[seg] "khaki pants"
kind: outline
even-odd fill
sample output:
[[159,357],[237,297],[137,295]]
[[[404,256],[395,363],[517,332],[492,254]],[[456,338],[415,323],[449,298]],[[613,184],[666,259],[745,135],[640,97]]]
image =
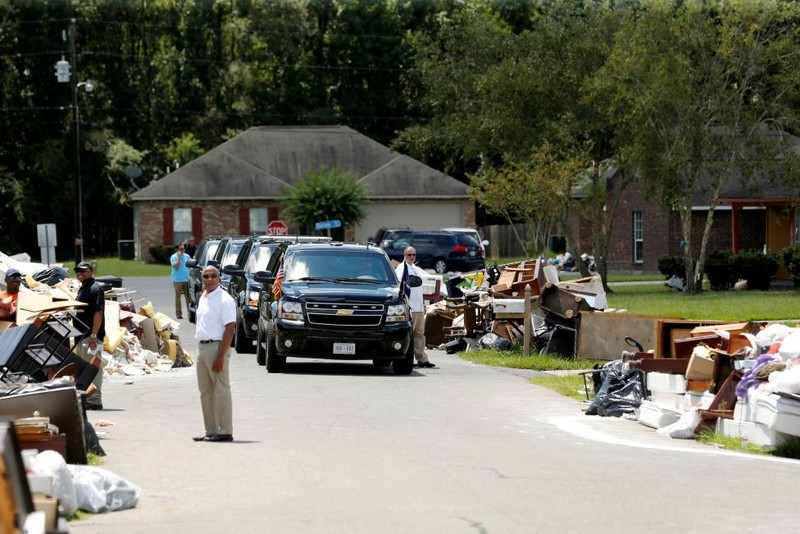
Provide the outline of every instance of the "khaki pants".
[[425,312],[412,312],[413,339],[414,351],[414,355],[417,363],[427,363],[428,361],[425,351],[426,342],[425,335]]
[[188,288],[188,282],[174,282],[175,304],[175,312],[177,318],[182,318],[181,301],[182,296],[186,300],[187,315],[188,313],[190,300]]
[[212,367],[219,348],[219,342],[198,344],[198,360],[196,364],[196,370],[198,386],[200,392],[201,404],[206,435],[226,434],[232,436],[232,399],[229,375],[229,367],[230,349],[226,349],[225,363],[221,372],[217,373],[213,372]]

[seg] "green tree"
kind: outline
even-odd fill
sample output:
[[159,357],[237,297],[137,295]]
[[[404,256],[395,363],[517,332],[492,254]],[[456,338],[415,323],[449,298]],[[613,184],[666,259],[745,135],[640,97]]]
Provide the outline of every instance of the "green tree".
[[367,192],[364,186],[358,183],[355,175],[339,169],[320,168],[309,173],[308,177],[300,182],[292,189],[286,191],[286,196],[280,200],[285,207],[284,213],[287,218],[298,223],[308,231],[314,228],[315,222],[331,220],[341,220],[342,228],[356,224],[364,218],[365,214],[363,207]]
[[199,140],[190,132],[173,139],[166,148],[164,152],[171,162],[175,162],[178,165],[183,165],[195,159],[200,156],[205,152]]
[[[524,161],[504,164],[501,168],[490,167],[470,177],[469,194],[491,213],[500,215],[509,222],[519,243],[530,257],[538,256],[546,251],[548,237],[554,224],[563,221],[572,204],[572,189],[581,173],[583,158],[570,155],[557,154],[549,145],[545,144]],[[526,231],[524,235],[519,233],[514,223],[524,223]]]
[[[790,186],[797,183],[796,160],[788,146],[787,129],[797,126],[798,114],[796,105],[800,78],[797,25],[800,20],[797,4],[784,2],[665,2],[650,3],[650,9],[630,14],[624,22],[606,66],[596,79],[598,93],[603,90],[621,150],[666,209],[678,211],[685,240],[686,294],[698,293],[715,209],[724,186],[735,181],[755,187],[756,179],[782,182]],[[699,244],[692,237],[692,207],[698,199],[709,208]]]
[[[448,172],[472,174],[479,166],[484,177],[501,179],[534,151],[550,146],[556,153],[582,155],[581,196],[573,198],[571,210],[592,226],[592,250],[605,283],[607,270],[606,255],[616,207],[606,205],[606,170],[613,166],[625,174],[625,167],[614,143],[614,132],[605,113],[606,109],[594,103],[590,81],[606,62],[619,21],[616,10],[603,2],[541,2],[535,11],[520,4],[513,27],[485,4],[472,7],[443,22],[439,33],[419,36],[416,64],[422,91],[421,106],[431,119],[402,131],[394,146],[424,161],[444,167]],[[495,201],[485,197],[481,204],[491,213],[514,213],[513,205],[502,211]],[[562,225],[572,247],[577,244],[567,225]],[[519,12],[529,12],[529,21],[523,25],[518,18]],[[543,215],[541,221],[555,221],[548,215]],[[551,230],[542,228],[537,231],[545,235]],[[486,172],[493,165],[499,173]]]

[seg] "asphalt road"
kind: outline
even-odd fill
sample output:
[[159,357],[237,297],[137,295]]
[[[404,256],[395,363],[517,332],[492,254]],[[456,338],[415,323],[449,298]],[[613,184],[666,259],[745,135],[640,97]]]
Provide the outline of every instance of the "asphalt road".
[[[724,452],[695,442],[665,438],[630,420],[584,416],[579,403],[528,383],[523,373],[475,365],[441,351],[430,351],[430,358],[440,367],[399,377],[366,363],[289,362],[287,374],[269,374],[255,363],[255,356],[232,354],[231,369],[234,399],[234,443],[195,443],[190,438],[203,430],[193,367],[128,379],[113,378],[104,385],[104,412],[89,412],[91,422],[111,421],[101,442],[107,454],[103,467],[141,487],[140,504],[134,509],[93,516],[69,525],[75,533],[363,532],[468,533],[551,532],[728,532],[734,529],[750,532],[787,532],[797,527],[796,479],[800,473],[800,462]],[[172,315],[171,284],[164,279],[131,279],[124,282],[159,310]],[[195,354],[194,327],[184,320],[179,331],[184,348]]]

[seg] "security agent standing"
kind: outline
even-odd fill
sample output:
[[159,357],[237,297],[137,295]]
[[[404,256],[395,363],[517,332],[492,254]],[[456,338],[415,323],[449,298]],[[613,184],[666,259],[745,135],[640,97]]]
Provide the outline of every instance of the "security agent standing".
[[[92,266],[86,262],[81,262],[74,268],[76,276],[81,285],[77,293],[76,300],[87,304],[76,309],[76,316],[79,321],[75,326],[81,333],[81,337],[75,341],[78,343],[76,353],[90,364],[94,358],[99,358],[102,349],[105,336],[104,319],[105,298],[103,290],[94,279]],[[98,365],[99,369],[92,383],[96,387],[96,391],[87,397],[86,406],[87,410],[102,410],[102,383],[104,374],[102,366]],[[82,344],[83,340],[87,340],[87,345]]]
[[196,370],[205,430],[204,435],[193,437],[194,441],[205,441],[220,442],[233,441],[232,428],[232,399],[229,374],[229,352],[234,333],[236,314],[236,305],[231,296],[220,287],[219,270],[213,266],[206,266],[201,274],[204,290],[199,299],[196,314],[196,336],[199,352]]
[[412,317],[414,356],[417,362],[416,367],[421,368],[433,368],[437,366],[429,361],[425,352],[426,341],[425,336],[425,310],[422,286],[408,287],[409,276],[420,276],[424,273],[414,264],[416,260],[416,250],[410,246],[404,250],[404,261],[396,267],[396,273],[406,293]]
[[176,252],[171,256],[170,261],[172,269],[172,278],[175,296],[175,311],[177,319],[182,319],[181,302],[182,296],[185,300],[188,311],[190,304],[190,298],[188,289],[189,273],[189,269],[187,263],[191,257],[185,253],[185,247],[182,242],[181,244],[176,245]]

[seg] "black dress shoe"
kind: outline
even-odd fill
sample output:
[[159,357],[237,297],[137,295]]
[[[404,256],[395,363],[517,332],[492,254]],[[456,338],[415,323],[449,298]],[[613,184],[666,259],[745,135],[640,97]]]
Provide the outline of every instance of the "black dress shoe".
[[211,435],[204,434],[202,435],[192,437],[193,441],[198,442],[209,440],[209,438],[213,437],[215,436]]
[[207,441],[216,442],[229,442],[233,441],[233,436],[230,434],[217,434],[215,435],[208,436],[204,439]]
[[86,406],[86,410],[103,410],[103,406],[102,404],[98,404],[94,403],[96,404],[87,404]]
[[417,367],[420,368],[436,368],[436,365],[429,361],[427,362],[422,362],[417,364]]

